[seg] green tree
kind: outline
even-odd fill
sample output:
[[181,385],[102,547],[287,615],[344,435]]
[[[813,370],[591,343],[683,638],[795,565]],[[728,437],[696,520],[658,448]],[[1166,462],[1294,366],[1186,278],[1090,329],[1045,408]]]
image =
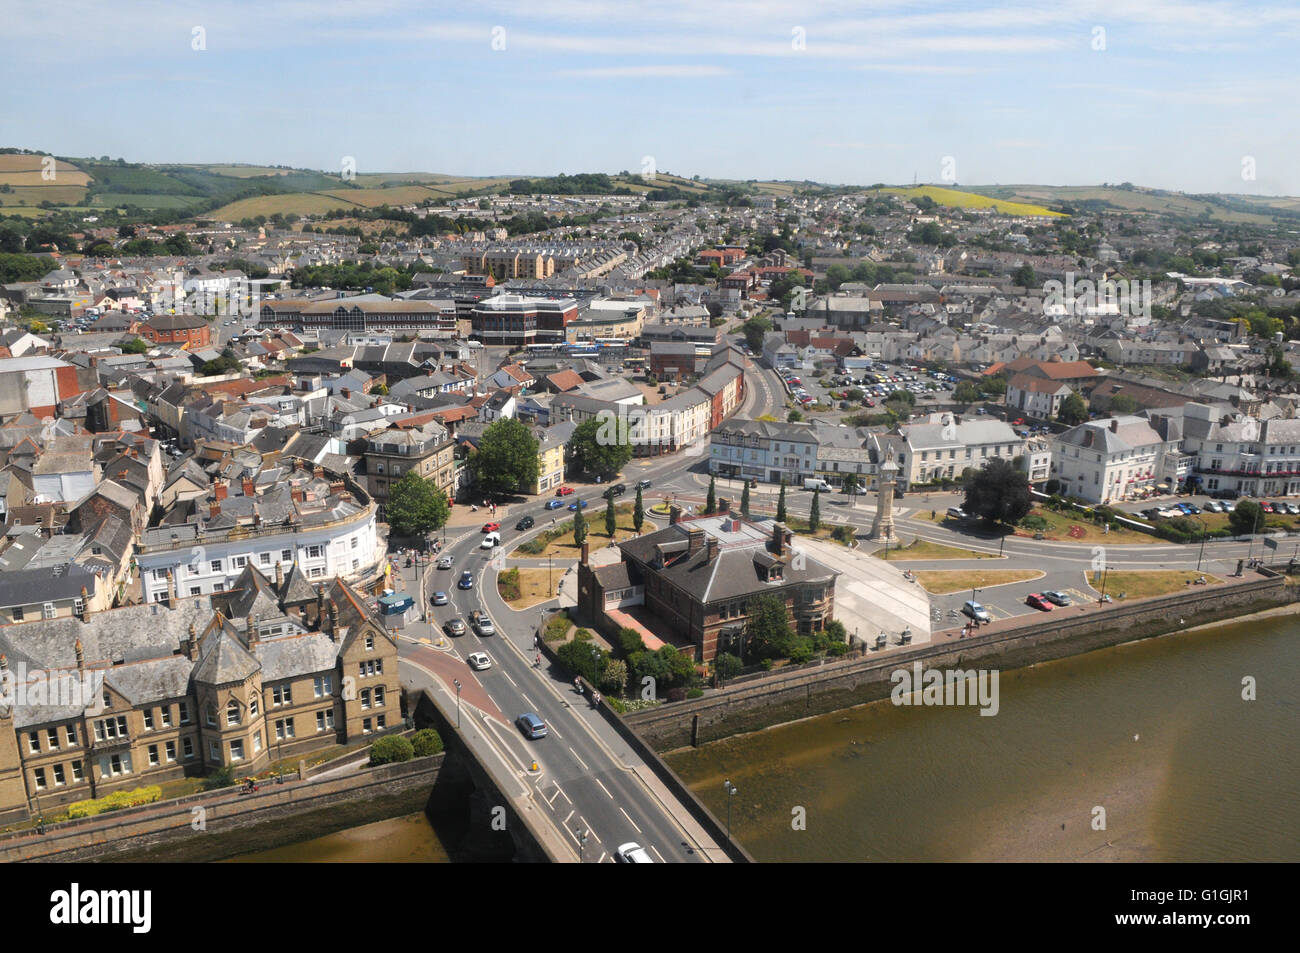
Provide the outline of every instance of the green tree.
[[1127,415],[1136,413],[1139,408],[1138,402],[1131,396],[1124,394],[1118,394],[1110,400],[1108,408],[1110,413],[1116,415]]
[[843,487],[846,493],[851,497],[857,495],[860,482],[859,477],[855,474],[847,474],[843,480]]
[[608,495],[604,517],[605,529],[606,536],[613,540],[617,528],[616,517],[613,494]]
[[742,326],[741,330],[750,349],[757,354],[761,351],[765,335],[773,329],[772,322],[766,318],[760,317],[754,317],[746,321]]
[[121,349],[126,354],[145,354],[149,349],[149,344],[139,337],[135,337],[129,342],[123,345]]
[[610,695],[621,696],[625,692],[628,676],[628,667],[625,661],[618,659],[607,659],[599,684],[600,689]]
[[29,331],[33,334],[39,335],[48,332],[49,328],[46,323],[38,319],[35,319],[30,322]]
[[731,653],[721,652],[714,659],[714,670],[720,682],[736,677],[743,669],[743,663],[739,657]]
[[1011,462],[1000,458],[993,458],[983,467],[966,475],[964,481],[964,510],[991,522],[998,522],[1013,525],[1026,516],[1032,508],[1032,500],[1027,476],[1023,471],[1017,470]]
[[535,484],[538,476],[538,441],[525,424],[513,418],[501,418],[491,424],[484,430],[477,453],[471,457],[472,471],[478,483],[489,495],[505,495]]
[[975,382],[969,381],[963,381],[955,387],[953,394],[953,400],[957,403],[968,404],[980,401],[982,397],[982,393],[979,387]]
[[634,531],[639,534],[644,523],[644,508],[642,496],[642,490],[639,485],[636,490],[636,494],[633,512],[633,523]]
[[1087,408],[1083,400],[1077,392],[1072,391],[1062,402],[1056,418],[1061,422],[1073,426],[1088,420]]
[[786,504],[785,495],[786,497],[786,483],[784,478],[782,478],[779,493],[776,514],[776,521],[784,523],[787,519]]
[[1011,278],[1013,284],[1024,288],[1028,288],[1036,284],[1037,279],[1033,268],[1028,264],[1024,264],[1018,268],[1012,273]]
[[406,738],[399,735],[391,735],[379,739],[371,746],[370,759],[370,766],[410,761],[415,755],[412,742]]
[[716,510],[716,477],[711,475],[705,503],[705,515],[712,515]]
[[609,411],[601,411],[598,415],[581,423],[575,428],[567,447],[571,466],[578,472],[605,477],[610,477],[620,472],[632,457],[633,451],[626,418]]
[[746,631],[753,654],[761,658],[776,658],[788,656],[795,639],[795,633],[791,626],[785,602],[774,594],[766,594],[752,599],[749,604]]
[[814,488],[814,494],[811,505],[808,524],[811,532],[816,533],[820,526],[820,506],[819,502],[820,492],[820,487]]
[[446,522],[451,512],[445,493],[430,481],[422,477],[415,470],[409,470],[403,477],[391,486],[388,501],[385,507],[385,517],[397,536],[423,537],[441,528]]
[[444,750],[443,742],[437,731],[431,728],[426,728],[418,731],[412,736],[411,741],[413,748],[414,757],[424,757],[440,753]]
[[1265,514],[1263,508],[1258,502],[1251,500],[1239,500],[1228,515],[1228,523],[1234,535],[1247,535],[1259,532],[1265,523]]
[[746,518],[750,518],[750,489],[749,480],[745,478],[743,486],[740,508],[743,516]]
[[586,539],[587,535],[587,527],[585,518],[582,509],[580,505],[576,511],[573,523],[574,540],[575,544],[580,547]]
[[792,423],[802,421],[804,416],[800,410],[792,409],[787,413],[787,421]]

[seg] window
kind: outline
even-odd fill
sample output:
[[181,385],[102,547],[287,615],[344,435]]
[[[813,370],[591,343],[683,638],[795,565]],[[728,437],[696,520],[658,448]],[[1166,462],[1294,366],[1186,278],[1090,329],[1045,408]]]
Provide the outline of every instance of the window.
[[381,714],[382,715],[377,716],[377,729],[384,729],[386,726],[386,716]]
[[127,725],[125,716],[118,716],[114,718],[102,719],[94,722],[94,733],[97,741],[104,741],[127,737]]
[[242,569],[248,564],[248,555],[240,555],[232,558],[232,566],[236,569]]
[[233,699],[228,703],[226,711],[226,720],[227,726],[239,725],[241,718],[239,705],[237,701]]
[[195,757],[194,742],[192,737],[187,736],[182,738],[182,751],[184,760],[191,760]]
[[361,708],[364,710],[371,708],[371,690],[368,688],[361,690],[360,695]]
[[273,686],[272,691],[273,706],[287,705],[291,703],[291,686],[288,684]]
[[219,743],[215,740],[210,740],[209,745],[209,761],[219,763],[221,760]]
[[292,550],[286,549],[281,551],[281,561],[288,563],[292,563]]
[[325,676],[317,676],[314,680],[314,695],[318,698],[332,694],[332,677],[327,675]]
[[317,731],[319,732],[334,729],[334,711],[331,709],[317,712],[316,716],[317,724]]
[[84,612],[84,601],[80,597],[74,598],[74,611],[76,615],[81,616]]
[[63,766],[62,764],[55,764],[52,769],[54,782],[55,786],[63,786],[65,783],[65,776]]
[[351,549],[355,550],[358,548],[359,542],[358,537],[352,536],[350,542]]
[[216,710],[214,705],[210,704],[205,708],[205,721],[208,726],[215,727],[217,726]]
[[255,754],[261,751],[263,746],[262,739],[262,732],[259,730],[254,733],[253,740],[253,750]]
[[183,725],[190,723],[190,717],[188,703],[187,701],[181,701],[178,703],[179,715],[179,723]]
[[143,712],[143,726],[145,731],[153,730],[154,726],[153,721],[153,713],[152,709],[145,709]]
[[24,613],[22,607],[14,607],[12,611],[13,622],[20,622],[24,621]]
[[44,790],[46,787],[46,778],[44,768],[36,768],[34,772],[35,786],[37,790]]
[[148,748],[148,762],[150,766],[158,766],[160,763],[158,745],[150,745]]
[[127,774],[131,773],[131,768],[129,758],[116,754],[100,760],[101,776],[115,776],[121,774]]
[[255,692],[250,695],[249,702],[249,707],[250,715],[255,716],[259,714],[259,705],[258,696]]
[[309,570],[308,574],[309,578],[319,578],[325,576],[325,570],[321,567],[314,567]]
[[372,732],[372,721],[369,717],[363,720],[363,733],[368,734]]
[[268,552],[259,553],[259,561],[260,565],[269,567],[271,564],[271,554]]
[[223,560],[217,559],[219,560],[212,560],[210,564],[212,573],[220,573],[224,572],[224,567]]
[[77,730],[75,725],[67,725],[65,728],[65,736],[68,747],[77,747],[79,742],[78,741]]
[[292,719],[280,719],[275,722],[275,731],[277,740],[282,740],[295,737],[294,724]]
[[230,743],[230,757],[232,762],[241,761],[244,757],[244,749],[242,740],[232,740]]
[[176,759],[176,743],[173,739],[165,743],[165,758],[168,763],[173,763]]
[[80,782],[84,780],[84,772],[80,761],[71,761],[72,774],[74,782]]
[[383,707],[385,703],[385,692],[384,687],[380,686],[375,688],[374,693],[374,703],[375,707]]
[[54,603],[50,602],[45,602],[43,605],[43,619],[51,619],[55,618],[56,614]]
[[375,646],[375,640],[373,634],[367,634],[365,641],[365,649],[368,651],[373,651]]
[[162,727],[167,728],[172,727],[171,712],[170,706],[164,706],[160,708],[160,723]]
[[39,736],[36,732],[29,733],[29,751],[32,753],[40,753],[41,750]]
[[307,558],[320,558],[324,555],[322,546],[318,545],[307,546]]

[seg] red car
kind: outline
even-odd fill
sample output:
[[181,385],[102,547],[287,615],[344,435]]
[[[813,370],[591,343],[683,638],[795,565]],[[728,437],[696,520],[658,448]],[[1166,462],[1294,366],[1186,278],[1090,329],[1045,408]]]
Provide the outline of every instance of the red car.
[[1011,422],[1015,426],[1020,426],[1025,424],[1024,418],[1018,418]]
[[1053,607],[1051,602],[1038,593],[1032,593],[1026,599],[1026,604],[1034,608],[1044,611],[1051,611]]
[[481,532],[486,533],[500,531],[500,524],[497,522],[488,522],[483,525]]
[[1259,504],[1264,512],[1270,514],[1274,513],[1275,509],[1272,503],[1268,501],[1263,501]]
[[562,486],[556,489],[556,496],[558,497],[572,494],[574,490],[567,486]]

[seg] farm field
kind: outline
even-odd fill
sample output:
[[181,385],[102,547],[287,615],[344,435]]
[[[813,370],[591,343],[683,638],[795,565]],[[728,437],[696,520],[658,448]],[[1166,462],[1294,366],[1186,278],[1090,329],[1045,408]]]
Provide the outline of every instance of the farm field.
[[87,191],[86,187],[56,185],[40,186],[19,186],[15,185],[12,192],[0,193],[0,206],[25,206],[34,207],[46,201],[59,205],[73,205],[81,203],[85,198]]
[[879,191],[911,198],[922,196],[928,197],[940,205],[959,208],[994,208],[1003,214],[1020,216],[1067,217],[1062,213],[1051,210],[1041,205],[1000,199],[965,191],[931,186],[923,186],[911,188],[886,188]]

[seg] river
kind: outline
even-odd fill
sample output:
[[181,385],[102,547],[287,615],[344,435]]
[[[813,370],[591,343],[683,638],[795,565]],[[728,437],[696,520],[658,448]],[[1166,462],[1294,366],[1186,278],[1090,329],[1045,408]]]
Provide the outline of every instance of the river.
[[[725,824],[727,813],[724,779],[736,785],[731,821],[736,838],[760,861],[1300,861],[1300,618],[1276,616],[1126,645],[1001,674],[999,713],[987,718],[975,708],[903,707],[884,701],[675,753],[667,759]],[[1241,699],[1246,676],[1257,680],[1257,701]]]

